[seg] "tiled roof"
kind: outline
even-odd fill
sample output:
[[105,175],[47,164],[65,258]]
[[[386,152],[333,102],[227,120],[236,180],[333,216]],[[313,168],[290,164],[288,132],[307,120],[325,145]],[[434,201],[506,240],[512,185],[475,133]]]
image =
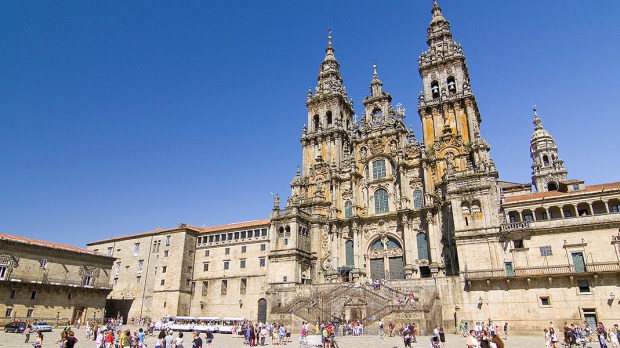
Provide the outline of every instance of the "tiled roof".
[[263,220],[257,220],[235,223],[204,227],[204,228],[188,225],[180,227],[165,229],[161,229],[145,232],[134,234],[130,234],[97,241],[88,243],[89,246],[125,239],[130,239],[134,238],[147,237],[181,229],[187,229],[202,233],[207,233],[211,232],[235,229],[240,229],[270,224],[270,219],[265,219]]
[[57,249],[81,253],[96,255],[100,256],[111,257],[101,253],[86,249],[74,246],[60,244],[52,242],[38,240],[17,236],[10,235],[6,234],[0,234],[0,241],[5,240],[24,244],[35,245],[55,249]]
[[509,203],[532,200],[540,199],[544,198],[567,197],[571,195],[576,195],[586,193],[590,193],[599,191],[603,191],[609,189],[620,189],[620,182],[615,182],[611,183],[601,184],[596,185],[586,186],[584,190],[575,191],[569,192],[564,192],[556,191],[548,192],[534,193],[525,195],[513,196],[505,198],[505,203]]

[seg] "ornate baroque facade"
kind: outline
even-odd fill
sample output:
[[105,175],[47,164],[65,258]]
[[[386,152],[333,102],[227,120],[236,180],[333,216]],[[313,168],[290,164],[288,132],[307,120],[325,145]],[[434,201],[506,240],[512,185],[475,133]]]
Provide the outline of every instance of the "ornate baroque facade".
[[[532,163],[532,185],[498,181],[499,175],[480,129],[482,120],[474,95],[463,49],[453,38],[449,22],[443,17],[441,8],[435,3],[427,33],[427,48],[417,60],[423,88],[417,99],[422,131],[420,141],[404,124],[404,107],[392,105],[392,96],[385,90],[375,66],[359,119],[355,117],[353,102],[348,98],[330,34],[315,89],[307,91],[307,121],[301,136],[303,164],[291,182],[291,194],[283,206],[276,195],[270,220],[204,228],[186,227],[112,239],[89,244],[90,249],[111,248],[119,261],[112,299],[132,299],[124,311],[130,316],[192,315],[292,321],[326,319],[355,319],[371,323],[380,317],[419,321],[426,327],[455,325],[459,319],[472,321],[490,318],[510,322],[515,330],[538,331],[547,321],[619,320],[615,296],[620,278],[620,183],[586,186],[582,180],[567,180],[568,173],[558,155],[558,147],[534,110],[534,131],[530,145]],[[409,292],[419,301],[409,310],[393,304]],[[152,276],[141,285],[135,285],[140,259]],[[175,258],[160,254],[161,238],[174,238],[169,251]],[[383,279],[388,285],[378,290],[365,285],[369,279]],[[149,254],[141,259],[132,248],[144,244]],[[163,267],[175,272],[163,275]],[[125,280],[125,267],[132,268]]]

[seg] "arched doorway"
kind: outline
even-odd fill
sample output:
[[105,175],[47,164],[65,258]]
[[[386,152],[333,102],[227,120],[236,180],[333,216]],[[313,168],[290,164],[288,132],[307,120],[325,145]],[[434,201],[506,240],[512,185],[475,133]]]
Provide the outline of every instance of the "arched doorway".
[[266,323],[267,321],[267,301],[263,298],[258,301],[258,314],[257,321],[261,323]]
[[371,244],[369,252],[370,262],[370,274],[372,279],[404,279],[403,256],[403,250],[401,244],[394,238],[388,236],[376,240]]

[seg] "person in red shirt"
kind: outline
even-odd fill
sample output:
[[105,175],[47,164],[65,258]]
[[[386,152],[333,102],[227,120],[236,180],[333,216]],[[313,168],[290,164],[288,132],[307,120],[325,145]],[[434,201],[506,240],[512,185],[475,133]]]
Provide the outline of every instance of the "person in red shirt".
[[108,330],[105,340],[105,348],[114,348],[114,335],[112,330]]

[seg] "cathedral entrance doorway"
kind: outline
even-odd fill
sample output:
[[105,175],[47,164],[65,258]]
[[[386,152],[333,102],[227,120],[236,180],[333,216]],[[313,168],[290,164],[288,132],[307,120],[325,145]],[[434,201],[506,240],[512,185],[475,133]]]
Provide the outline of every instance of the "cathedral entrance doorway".
[[395,238],[384,236],[371,244],[369,252],[370,262],[370,271],[369,273],[372,279],[404,279],[404,273],[403,250],[401,245]]
[[258,314],[257,321],[262,323],[266,323],[267,321],[267,301],[263,298],[258,301]]

